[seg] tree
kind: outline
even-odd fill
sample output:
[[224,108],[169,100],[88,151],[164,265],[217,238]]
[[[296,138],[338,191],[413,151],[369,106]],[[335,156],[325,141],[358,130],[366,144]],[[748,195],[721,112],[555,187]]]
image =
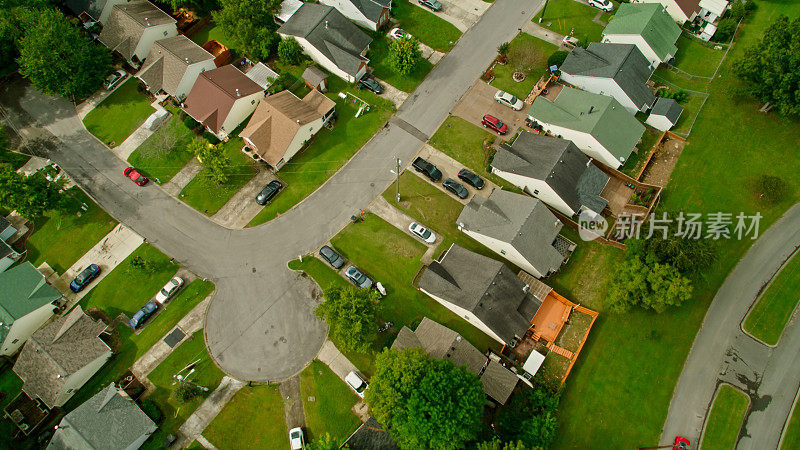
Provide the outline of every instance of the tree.
[[745,50],[743,57],[734,63],[733,70],[746,84],[746,92],[765,103],[771,103],[783,117],[800,115],[800,44],[800,17],[790,21],[787,16],[780,15],[764,33],[761,41]]
[[[701,273],[705,270],[715,261],[717,245],[713,240],[692,236],[684,220],[683,230],[679,229],[678,221],[674,220],[669,223],[666,234],[654,229],[652,237],[648,239],[642,238],[628,240],[628,253],[631,257],[635,256],[648,265],[652,266],[657,263],[672,265],[683,275],[696,275]],[[679,217],[667,212],[666,217]],[[679,232],[688,233],[689,236],[678,235]]]
[[140,256],[136,256],[130,260],[130,264],[133,269],[152,274],[155,273],[158,267],[153,261],[149,259],[145,259]]
[[498,46],[497,51],[499,56],[498,57],[498,62],[502,64],[506,64],[507,63],[507,59],[508,53],[510,49],[510,43],[508,42],[503,42]]
[[[149,158],[161,158],[165,156],[177,146],[182,136],[178,129],[171,124],[171,122],[161,127],[152,135],[150,142],[149,140],[146,145],[139,146],[142,156]],[[187,118],[191,118],[189,115]]]
[[316,308],[317,316],[325,319],[329,325],[332,334],[344,349],[363,352],[369,351],[377,336],[376,314],[379,295],[375,290],[359,289],[353,286],[348,286],[344,288],[332,288],[325,291],[325,301]]
[[556,65],[554,66],[560,67],[563,63],[570,52],[564,51],[556,51],[548,57],[548,62],[547,60],[548,67]]
[[476,444],[476,450],[528,450],[528,448],[524,445],[522,441],[517,441],[516,443],[510,442],[503,443],[499,439],[495,438],[494,440]]
[[178,400],[182,403],[187,403],[199,397],[203,394],[203,390],[199,386],[186,382],[180,382],[177,388],[175,389],[174,394]]
[[280,9],[282,0],[220,0],[222,9],[214,13],[214,20],[228,38],[234,47],[241,50],[250,57],[261,59],[267,59],[278,43],[281,37],[276,33],[277,27],[273,17]]
[[289,65],[295,65],[301,62],[303,57],[303,50],[297,40],[292,37],[289,37],[282,40],[278,45],[278,54],[282,63]]
[[15,210],[20,214],[30,219],[38,218],[47,211],[53,209],[64,210],[67,203],[61,196],[59,187],[46,179],[39,173],[28,176],[18,173],[8,164],[0,164],[0,205],[9,210]]
[[87,37],[82,36],[60,11],[52,9],[28,10],[21,19],[25,33],[18,43],[19,55],[18,61],[20,73],[29,78],[32,84],[46,93],[76,99],[87,97],[101,86],[104,79],[111,69],[111,54],[107,48],[91,43]]
[[339,450],[340,446],[336,439],[333,438],[329,433],[325,433],[324,435],[307,444],[306,447],[307,450]]
[[220,8],[220,0],[169,0],[168,2],[173,9],[176,10],[183,7],[196,12],[203,16],[211,12]]
[[270,84],[267,90],[268,94],[272,95],[288,88],[291,84],[292,80],[291,76],[287,73],[282,73],[276,78],[269,77],[267,80]]
[[618,268],[611,281],[607,303],[610,310],[614,312],[627,312],[634,306],[639,306],[646,309],[651,309],[659,313],[663,312],[670,306],[679,306],[691,297],[693,287],[690,280],[682,276],[672,265],[659,263],[649,266],[636,255],[625,260]]
[[189,143],[188,150],[197,156],[204,168],[203,174],[213,181],[220,185],[226,183],[229,179],[227,171],[231,166],[231,159],[219,147],[211,144],[203,138],[196,138]]
[[371,378],[371,386],[366,392],[366,401],[378,421],[384,425],[402,448],[438,448],[451,449],[460,448],[475,438],[480,429],[480,423],[485,397],[481,383],[476,376],[446,360],[431,359],[422,349],[413,348],[400,351],[388,349],[377,355],[375,375]]
[[717,30],[713,36],[714,41],[719,42],[729,42],[734,35],[738,26],[738,21],[730,17],[727,17],[720,20],[718,24]]
[[419,43],[414,37],[406,36],[401,39],[394,40],[390,43],[388,59],[392,67],[399,73],[403,75],[408,75],[414,71],[422,58],[422,53],[419,47]]

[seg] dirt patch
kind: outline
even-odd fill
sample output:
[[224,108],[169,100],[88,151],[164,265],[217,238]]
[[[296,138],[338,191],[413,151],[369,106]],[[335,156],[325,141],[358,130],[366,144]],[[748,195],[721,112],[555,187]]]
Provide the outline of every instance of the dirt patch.
[[685,141],[667,136],[656,147],[655,152],[642,173],[639,178],[640,182],[661,186],[666,186],[670,179],[672,172],[685,145]]
[[571,313],[569,319],[563,328],[556,342],[558,346],[573,352],[579,351],[580,344],[592,322],[592,316],[576,310]]

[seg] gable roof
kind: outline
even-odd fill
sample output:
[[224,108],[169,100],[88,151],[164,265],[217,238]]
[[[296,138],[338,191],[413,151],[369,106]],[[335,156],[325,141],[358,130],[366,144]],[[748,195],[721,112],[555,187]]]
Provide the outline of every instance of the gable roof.
[[656,102],[649,115],[657,115],[665,117],[674,125],[678,120],[683,111],[683,109],[678,102],[673,99],[663,98],[659,98]]
[[643,105],[652,106],[656,98],[646,84],[653,72],[649,62],[635,45],[631,44],[600,43],[594,42],[589,44],[587,50],[577,46],[572,50],[559,68],[563,72],[569,75],[613,79],[631,100],[639,107]]
[[178,87],[190,65],[205,61],[214,60],[214,56],[182,34],[173,37],[156,41],[153,45],[142,67],[136,76],[143,80],[153,93],[162,90],[175,97]]
[[[687,17],[691,18],[692,14],[700,11],[700,7],[699,4],[700,0],[672,0],[683,12]],[[661,0],[662,2],[665,0]]]
[[152,420],[121,390],[112,383],[62,418],[58,428],[48,446],[48,450],[73,449],[120,449],[127,448],[142,436],[151,433],[157,428]]
[[9,246],[6,242],[1,239],[0,240],[0,259],[4,258],[7,256],[12,255],[16,255],[17,253],[16,251]]
[[290,17],[278,30],[280,34],[304,38],[321,53],[343,71],[355,77],[362,62],[369,61],[360,54],[367,48],[372,39],[333,7],[310,3],[304,3],[301,8]]
[[95,321],[85,314],[80,306],[76,306],[69,314],[35,332],[26,342],[12,370],[23,380],[23,391],[31,397],[38,397],[50,408],[55,406],[59,394],[64,387],[68,377],[103,355],[110,356],[111,352],[108,346],[98,337],[106,328],[106,324],[101,321]]
[[621,161],[627,160],[646,128],[617,101],[612,97],[571,88],[565,86],[553,102],[541,96],[535,98],[528,115],[539,121],[590,134],[616,158]]
[[130,2],[114,5],[108,19],[99,36],[99,41],[114,51],[118,51],[126,60],[131,60],[145,29],[169,23],[176,23],[175,19],[148,1],[140,0],[135,0]]
[[420,278],[418,285],[420,289],[469,311],[505,342],[511,341],[515,336],[522,337],[530,326],[530,322],[540,306],[541,302],[523,290],[525,283],[500,261],[472,252],[454,244],[450,248],[440,262],[434,261],[425,269]]
[[329,0],[321,2],[332,6],[336,6],[336,4],[349,3],[356,9],[362,13],[364,17],[373,22],[378,22],[382,13],[385,8],[390,8],[391,4],[391,0]]
[[662,61],[669,55],[675,56],[677,49],[676,42],[681,33],[680,28],[662,5],[655,3],[622,3],[604,30],[604,35],[613,35],[617,34],[626,35],[640,35]]
[[239,98],[248,96],[263,91],[261,87],[232,65],[225,65],[220,67],[200,74],[184,102],[184,110],[196,120],[208,126],[214,133],[218,133],[234,104]]
[[245,73],[245,75],[259,85],[262,89],[266,90],[272,83],[268,81],[270,78],[277,79],[279,75],[270,68],[261,62],[258,62]]
[[327,79],[327,75],[318,67],[313,65],[306,68],[302,75],[303,80],[316,87],[324,80]]
[[[28,261],[0,273],[0,322],[8,325],[32,312],[61,298],[61,294],[52,286],[46,282],[45,277]],[[8,331],[8,327],[0,327],[0,343],[4,340]]]
[[65,3],[68,8],[73,11],[76,15],[80,15],[81,13],[85,12],[95,20],[99,19],[108,1],[109,0],[66,0]]
[[358,428],[342,445],[346,445],[350,450],[399,450],[400,448],[383,427],[373,416],[370,416],[367,421]]

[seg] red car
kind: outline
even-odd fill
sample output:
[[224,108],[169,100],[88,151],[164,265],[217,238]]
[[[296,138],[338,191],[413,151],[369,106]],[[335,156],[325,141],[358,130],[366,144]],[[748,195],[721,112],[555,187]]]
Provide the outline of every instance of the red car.
[[673,450],[688,450],[690,447],[690,441],[684,437],[680,436],[676,436],[675,439],[673,446]]
[[148,178],[144,176],[132,167],[129,167],[124,170],[124,174],[127,178],[131,179],[134,183],[140,186],[144,186],[149,180]]
[[506,134],[508,130],[508,126],[501,121],[497,118],[488,114],[483,117],[482,121],[482,125],[487,128],[491,129],[502,135]]

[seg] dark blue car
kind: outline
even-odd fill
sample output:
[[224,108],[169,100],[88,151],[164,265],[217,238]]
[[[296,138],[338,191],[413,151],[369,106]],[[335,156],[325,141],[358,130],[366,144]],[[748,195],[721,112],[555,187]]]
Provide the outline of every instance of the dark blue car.
[[143,323],[157,310],[158,306],[156,302],[151,301],[146,304],[138,311],[134,315],[129,321],[130,326],[135,329]]
[[91,264],[78,274],[71,282],[69,287],[73,292],[78,293],[100,274],[101,270],[99,266],[95,264]]

